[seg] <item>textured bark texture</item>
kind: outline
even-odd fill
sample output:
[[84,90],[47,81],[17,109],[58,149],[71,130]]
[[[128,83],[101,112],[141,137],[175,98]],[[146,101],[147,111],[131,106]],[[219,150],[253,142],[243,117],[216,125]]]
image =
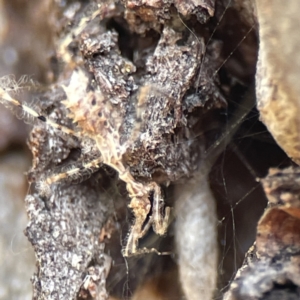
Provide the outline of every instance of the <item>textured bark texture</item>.
[[257,15],[259,24],[260,46],[256,78],[258,108],[260,112],[262,121],[265,123],[277,142],[284,150],[296,163],[300,164],[300,126],[299,111],[300,107],[299,96],[299,86],[298,84],[300,72],[300,39],[297,29],[300,23],[298,15],[295,12],[300,10],[300,3],[297,1],[290,1],[286,6],[282,1],[257,1]]
[[[291,166],[291,162],[276,144],[264,126],[259,122],[253,94],[259,34],[260,52],[256,78],[256,91],[260,116],[280,146],[295,162],[299,162],[298,73],[298,2],[294,0],[288,4],[275,0],[257,1],[257,12],[253,1],[174,0],[160,1],[151,0],[25,1],[0,1],[1,41],[0,63],[2,72],[35,75],[17,80],[11,76],[0,79],[0,101],[19,117],[33,126],[27,142],[34,158],[28,174],[29,187],[25,202],[29,221],[25,233],[33,247],[36,257],[36,269],[32,278],[34,299],[172,299],[222,299],[225,289],[233,282],[225,299],[299,299],[299,169],[273,170],[262,182],[263,190],[255,179],[265,177],[270,167]],[[15,123],[7,130],[1,129],[0,151],[7,151],[22,142],[20,123]],[[232,282],[233,277],[245,253],[255,238],[255,227],[257,231],[255,245],[249,250],[242,268]],[[268,197],[269,205],[256,227]],[[166,233],[163,228],[168,222],[169,227]]]

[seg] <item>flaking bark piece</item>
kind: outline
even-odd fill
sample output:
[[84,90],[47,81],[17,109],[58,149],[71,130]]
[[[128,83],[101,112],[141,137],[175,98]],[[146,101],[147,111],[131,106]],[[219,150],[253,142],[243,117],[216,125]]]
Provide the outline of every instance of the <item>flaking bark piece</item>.
[[[103,274],[107,274],[105,263],[105,258],[103,254],[104,244],[99,243],[99,236],[107,210],[105,206],[105,196],[99,192],[98,184],[91,180],[81,184],[71,186],[61,185],[53,191],[51,198],[42,198],[35,194],[27,196],[25,201],[29,220],[25,233],[34,248],[37,260],[37,273],[32,277],[33,287],[33,299],[76,299],[77,295],[85,277],[88,273],[87,268],[92,265],[97,268],[103,270]],[[105,286],[102,285],[102,289],[101,293],[106,295]],[[97,299],[105,299],[105,297]]]
[[185,96],[183,102],[184,111],[192,112],[198,107],[204,108],[206,111],[212,108],[223,108],[227,106],[227,102],[224,96],[221,91],[218,87],[220,83],[217,73],[224,61],[221,55],[222,45],[222,41],[211,41],[210,44],[205,46],[205,52],[199,67],[199,70],[191,88]]
[[131,92],[137,89],[137,87],[131,74],[135,72],[136,70],[135,66],[127,59],[121,56],[121,53],[118,46],[118,35],[114,30],[103,33],[98,31],[88,31],[88,28],[81,36],[81,40],[80,49],[85,60],[88,70],[93,73],[102,93],[106,95],[112,103],[123,105],[120,114],[124,113],[124,105],[127,104],[130,93]]
[[[41,116],[50,119],[58,125],[65,126],[74,132],[74,135],[65,133],[61,130],[54,128],[41,119],[37,119],[33,122],[34,126],[29,136],[28,145],[33,155],[32,167],[27,174],[30,183],[37,183],[56,174],[63,173],[73,168],[77,167],[82,169],[84,162],[92,160],[100,156],[99,150],[93,145],[88,137],[79,138],[79,134],[75,125],[73,119],[69,118],[70,111],[62,103],[66,96],[62,86],[69,81],[62,81],[61,83],[50,87],[44,92],[37,92],[34,97],[40,105],[37,111]],[[64,177],[64,181],[73,182],[84,181],[82,180],[91,177],[91,169],[83,169],[80,173],[78,178],[77,175]]]
[[190,0],[186,1],[180,0],[175,0],[174,2],[175,6],[180,14],[181,14],[185,17],[189,17],[191,15],[196,15],[197,19],[200,23],[206,23],[210,17],[214,16],[215,5],[215,1],[213,0]]
[[262,181],[264,189],[269,200],[269,206],[260,220],[257,227],[257,233],[255,245],[248,254],[243,266],[238,272],[236,277],[224,299],[227,300],[235,299],[252,300],[299,299],[300,295],[300,200],[299,196],[300,186],[300,168],[289,168],[284,170],[278,170],[274,169],[270,170],[269,175]]
[[[55,172],[60,172],[72,149],[80,148],[81,146],[80,142],[73,136],[68,136],[62,132],[54,129],[37,119],[35,122],[28,141],[28,145],[33,155],[32,167],[31,168],[27,175],[30,183],[38,181],[41,177],[45,177],[51,175]],[[69,113],[65,107],[61,102],[65,97],[63,90],[61,87],[54,86],[46,92],[37,94],[35,97],[39,102],[39,113],[46,115],[57,123],[70,128],[74,127],[70,119],[64,117]]]
[[87,274],[82,285],[79,293],[79,297],[86,299],[90,296],[94,299],[98,300],[107,299],[106,286],[106,279],[108,275],[111,265],[112,259],[107,255],[101,254],[103,264],[89,267]]
[[[148,179],[154,176],[157,181],[175,180],[183,176],[190,176],[197,166],[196,162],[201,152],[197,145],[201,144],[197,138],[192,144],[189,140],[196,134],[190,129],[194,125],[187,113],[192,113],[198,106],[209,108],[222,106],[225,102],[217,86],[217,76],[213,73],[217,68],[211,68],[219,63],[219,51],[215,51],[215,57],[207,54],[202,65],[201,60],[205,47],[203,39],[196,39],[191,35],[185,41],[182,34],[166,26],[154,51],[144,58],[144,73],[142,77],[136,75],[136,66],[121,54],[118,45],[118,35],[114,30],[103,33],[100,28],[89,26],[81,35],[80,49],[88,70],[92,73],[104,96],[110,102],[116,105],[114,109],[123,120],[120,128],[121,144],[125,142],[130,145],[123,157],[124,163],[129,166],[132,174],[139,177]],[[196,96],[195,89],[199,90]],[[189,96],[185,97],[189,90]]]
[[[91,284],[87,285],[85,278],[89,272],[89,267],[94,267],[101,276],[94,277],[93,290],[97,290],[97,299],[106,299],[105,278],[108,272],[105,264],[106,256],[103,255],[104,245],[99,239],[102,227],[109,213],[110,203],[107,199],[107,195],[100,190],[101,184],[99,180],[99,174],[91,177],[87,169],[86,175],[91,178],[83,183],[77,183],[84,178],[67,178],[51,186],[50,197],[42,197],[37,192],[35,186],[42,178],[61,173],[76,166],[80,167],[86,158],[91,159],[96,155],[100,156],[97,149],[95,154],[92,149],[86,154],[80,153],[83,149],[83,140],[79,141],[75,136],[67,136],[60,131],[52,128],[38,119],[31,133],[28,144],[33,154],[33,164],[28,176],[32,186],[32,194],[28,195],[25,202],[29,220],[26,234],[34,248],[37,259],[37,273],[32,277],[33,287],[33,299],[76,299],[80,289],[90,294]],[[40,101],[40,112],[45,114],[59,124],[74,128],[70,119],[66,117],[68,112],[61,101],[65,98],[62,88],[53,87],[39,97]]]
[[143,79],[144,84],[140,87],[137,99],[137,115],[141,118],[142,122],[138,128],[141,133],[139,138],[130,152],[128,163],[131,167],[134,173],[144,176],[158,172],[166,174],[170,181],[185,175],[189,175],[193,172],[196,162],[197,157],[191,153],[200,153],[192,145],[188,145],[187,141],[189,137],[188,122],[187,116],[184,111],[184,96],[187,90],[193,85],[204,48],[204,43],[195,40],[191,38],[182,46],[178,41],[182,38],[181,34],[168,27],[165,27],[159,42],[153,54],[149,56],[146,62],[146,74]]
[[274,169],[270,169],[269,174],[266,178],[262,180],[263,186],[266,194],[271,205],[279,205],[283,207],[290,207],[293,209],[300,208],[300,173],[300,168],[289,168],[282,170]]
[[300,138],[299,131],[300,125],[299,110],[300,104],[299,99],[300,87],[298,83],[300,74],[300,38],[297,28],[299,28],[300,22],[298,15],[293,12],[300,10],[300,1],[290,1],[286,3],[279,0],[264,0],[262,1],[256,1],[257,13],[259,26],[260,46],[257,65],[256,80],[256,89],[257,107],[260,113],[260,117],[278,144],[287,154],[292,159],[298,164],[300,164]]
[[125,8],[125,17],[132,31],[142,34],[148,30],[153,29],[160,32],[162,25],[171,20],[174,10],[173,5],[177,10],[181,14],[186,18],[190,18],[194,14],[196,16],[198,21],[202,23],[207,23],[208,19],[214,15],[215,5],[215,0],[186,0],[188,1],[176,0],[161,1],[153,0],[123,0]]

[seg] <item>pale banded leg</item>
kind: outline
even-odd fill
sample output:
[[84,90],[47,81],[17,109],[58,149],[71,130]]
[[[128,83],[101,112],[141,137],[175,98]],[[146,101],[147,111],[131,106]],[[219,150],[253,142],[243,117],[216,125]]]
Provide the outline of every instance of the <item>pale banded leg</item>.
[[36,111],[25,104],[23,104],[19,101],[13,98],[6,92],[1,88],[0,89],[0,96],[1,100],[0,102],[9,107],[10,108],[13,106],[17,108],[19,108],[26,113],[31,117],[38,119],[43,122],[44,122],[48,125],[66,134],[74,136],[78,136],[80,135],[76,132],[70,129],[69,128],[59,124],[49,118],[45,116],[40,114]]
[[81,176],[82,172],[91,169],[91,170],[96,169],[100,168],[99,167],[103,162],[101,157],[98,158],[93,160],[87,163],[85,163],[80,167],[76,167],[64,172],[58,173],[50,176],[38,182],[37,187],[41,194],[44,195],[50,195],[51,191],[51,185],[52,185],[61,181],[67,178],[78,178]]
[[[159,185],[154,182],[152,182],[143,186],[144,193],[144,197],[133,197],[129,206],[132,208],[135,216],[135,221],[130,230],[127,241],[126,246],[123,250],[123,255],[128,257],[129,256],[139,255],[149,253],[155,253],[159,255],[169,255],[169,252],[160,252],[154,248],[138,248],[138,240],[144,237],[152,225],[154,232],[160,235],[165,235],[169,222],[170,212],[170,208],[164,206],[164,201],[161,194],[161,189]],[[153,190],[153,197],[152,212],[150,201],[148,197]],[[145,221],[151,210],[151,215],[145,224]],[[135,189],[129,187],[128,190],[132,191]]]

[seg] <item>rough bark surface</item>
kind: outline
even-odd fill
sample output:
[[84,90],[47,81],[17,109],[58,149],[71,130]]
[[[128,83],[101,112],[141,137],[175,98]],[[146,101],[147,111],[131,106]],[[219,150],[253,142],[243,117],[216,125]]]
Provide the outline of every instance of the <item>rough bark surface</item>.
[[268,299],[299,299],[300,295],[300,258],[299,254],[300,246],[300,222],[299,218],[300,214],[299,192],[300,188],[299,181],[299,168],[290,168],[283,170],[272,169],[269,174],[262,182],[265,191],[269,201],[269,206],[258,223],[256,241],[254,245],[249,251],[244,262],[244,266],[240,269],[225,298],[226,300],[233,299],[265,300]]
[[275,1],[257,1],[257,15],[259,24],[260,46],[257,68],[256,83],[257,81],[257,94],[258,108],[260,112],[262,121],[265,123],[277,142],[292,159],[298,164],[300,163],[300,140],[299,131],[300,127],[299,110],[300,105],[299,98],[299,85],[300,55],[299,57],[300,38],[297,32],[300,22],[298,17],[295,11],[299,11],[300,5],[299,1],[292,1],[286,6],[280,1]]
[[[253,129],[257,111],[253,110],[228,150],[226,146],[246,115],[255,106],[253,96],[247,103],[242,99],[253,86],[256,61],[258,24],[261,50],[258,67],[256,90],[261,117],[279,144],[295,162],[299,161],[299,126],[297,94],[298,50],[296,0],[290,6],[276,1],[262,1],[258,3],[257,19],[253,1],[178,0],[162,1],[145,0],[59,1],[32,1],[25,11],[23,23],[35,29],[29,42],[14,41],[16,34],[6,37],[3,30],[1,48],[8,56],[4,64],[10,64],[17,52],[21,70],[26,70],[26,61],[34,61],[26,73],[36,73],[44,84],[25,91],[30,81],[16,81],[9,77],[0,81],[1,101],[20,117],[34,125],[28,143],[33,156],[33,163],[28,175],[30,189],[25,201],[29,222],[25,232],[36,253],[37,268],[33,278],[33,299],[106,299],[113,296],[117,299],[200,299],[222,298],[224,289],[231,280],[232,274],[223,263],[231,249],[224,247],[218,265],[216,229],[232,227],[232,238],[240,241],[247,231],[252,209],[263,206],[264,196],[252,197],[250,203],[235,219],[233,215],[251,187],[243,181],[252,170],[239,150],[239,141],[245,136],[254,136],[265,128]],[[261,182],[270,204],[258,224],[255,246],[249,250],[244,264],[225,299],[299,299],[299,173],[298,169],[274,170]],[[252,143],[253,156],[245,154],[257,167],[259,177],[264,177],[269,166],[278,166],[286,156],[276,148],[270,139],[260,147],[258,140]],[[152,253],[124,260],[123,255],[129,231],[141,247],[164,252],[171,252],[173,256],[156,256]],[[165,206],[176,207],[168,231],[161,240],[148,225],[156,216],[160,222],[166,215]],[[223,220],[228,217],[225,213],[217,217],[209,183],[215,185],[209,174],[210,169],[223,189],[214,191],[219,209],[221,200],[228,205],[233,219],[229,227]],[[148,190],[141,196],[139,188],[155,183],[162,194],[155,203],[155,190]],[[23,13],[23,7],[20,3],[12,5],[0,0],[8,14],[15,10]],[[212,167],[217,147],[226,148],[222,161]],[[229,162],[229,179],[227,184],[225,156],[234,153],[235,159]],[[239,248],[235,243],[231,263],[233,270]],[[234,169],[239,158],[248,169]],[[227,247],[228,237],[224,233],[218,241]],[[33,50],[24,58],[26,51],[21,45],[32,45]],[[24,106],[36,112],[35,119],[24,111]],[[7,101],[8,95],[20,101],[19,105]],[[247,242],[239,244],[246,249],[253,240],[247,237]],[[134,231],[139,216],[141,233]],[[8,29],[19,22],[11,22],[5,21]],[[134,184],[128,188],[126,175]],[[236,172],[241,181],[232,181]],[[245,219],[243,227],[237,226],[241,219]],[[215,286],[219,274],[220,290]],[[13,50],[4,46],[15,43]],[[244,194],[236,199],[240,189]],[[31,42],[38,36],[38,43]],[[220,279],[225,273],[227,280]],[[112,163],[111,157],[119,159]]]

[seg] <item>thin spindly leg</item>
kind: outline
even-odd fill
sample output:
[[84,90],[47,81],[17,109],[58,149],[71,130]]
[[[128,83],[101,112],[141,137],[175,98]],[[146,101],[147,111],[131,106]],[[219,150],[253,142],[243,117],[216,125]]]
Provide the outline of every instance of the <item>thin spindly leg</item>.
[[162,197],[161,190],[160,186],[154,182],[153,181],[150,185],[151,190],[153,190],[153,205],[152,209],[153,223],[153,228],[156,233],[160,235],[164,235],[166,232],[169,224],[170,212],[170,207],[165,207],[165,205],[164,201]]
[[152,224],[152,217],[150,217],[150,218],[143,228],[138,227],[136,221],[131,227],[128,237],[127,241],[126,246],[123,250],[123,256],[127,257],[140,254],[140,250],[142,250],[138,248],[138,243],[139,239],[143,237],[148,231],[150,228]]
[[138,240],[144,236],[148,231],[153,223],[153,217],[150,217],[150,218],[142,230],[134,224],[131,228],[128,238],[126,246],[123,250],[122,253],[124,257],[127,257],[139,255],[150,253],[155,253],[158,255],[169,255],[172,253],[168,252],[159,252],[157,249],[153,248],[138,248]]
[[80,177],[83,172],[87,170],[98,169],[99,167],[102,163],[102,158],[100,157],[98,158],[93,160],[89,162],[85,163],[80,167],[76,167],[69,170],[65,172],[54,174],[46,178],[39,181],[37,185],[38,190],[39,190],[42,195],[49,195],[51,192],[51,185],[52,185],[61,181],[67,178],[80,178]]
[[[133,197],[129,206],[133,211],[135,217],[135,221],[131,228],[127,241],[126,247],[123,251],[123,256],[129,256],[143,254],[147,253],[154,252],[160,255],[170,254],[168,253],[162,253],[153,248],[152,249],[142,248],[143,249],[138,248],[138,241],[147,233],[151,226],[157,234],[161,235],[165,234],[168,226],[170,213],[170,207],[164,208],[164,201],[161,194],[161,190],[158,184],[154,182],[142,187],[145,193],[143,197]],[[153,198],[152,213],[150,217],[148,216],[150,212],[151,206],[149,199],[149,195],[153,190]],[[128,191],[133,191],[136,186],[134,188],[129,184],[127,186]],[[147,221],[145,224],[145,219]]]

